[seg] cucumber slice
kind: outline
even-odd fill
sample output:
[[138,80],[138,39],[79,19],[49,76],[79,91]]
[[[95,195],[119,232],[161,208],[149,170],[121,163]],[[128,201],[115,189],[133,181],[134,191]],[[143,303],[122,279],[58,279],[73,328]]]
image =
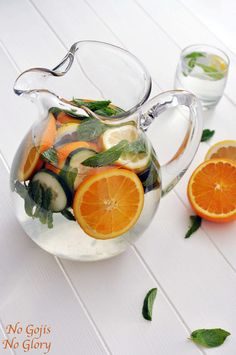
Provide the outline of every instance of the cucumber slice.
[[78,171],[78,173],[75,179],[74,185],[74,189],[78,189],[77,188],[87,175],[88,171],[92,169],[91,168],[83,165],[81,163],[88,158],[97,154],[94,150],[86,148],[79,148],[71,152],[67,158],[64,168],[68,167],[74,169],[76,168]]
[[70,205],[72,200],[72,195],[70,190],[62,179],[58,175],[51,171],[46,169],[42,170],[41,170],[35,174],[32,180],[33,181],[39,181],[40,185],[45,189],[50,188],[53,196],[52,199],[50,206],[53,212],[60,212]]

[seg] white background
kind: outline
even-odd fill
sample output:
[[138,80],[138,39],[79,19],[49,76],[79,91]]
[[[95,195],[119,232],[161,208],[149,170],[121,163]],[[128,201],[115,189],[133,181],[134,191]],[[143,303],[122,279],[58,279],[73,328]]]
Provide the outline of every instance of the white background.
[[[96,263],[77,263],[58,259],[40,249],[23,232],[12,212],[8,191],[9,167],[19,143],[32,123],[36,110],[29,102],[14,96],[12,88],[14,80],[21,71],[36,66],[52,67],[59,62],[73,42],[83,39],[94,39],[110,42],[128,49],[140,58],[151,73],[154,81],[153,94],[172,88],[175,71],[181,48],[193,43],[205,43],[218,46],[226,51],[231,61],[230,74],[225,94],[215,110],[204,113],[204,126],[217,131],[209,144],[224,139],[236,139],[236,3],[232,0],[136,0],[46,0],[0,0],[0,66],[1,70],[0,89],[0,182],[0,338],[5,338],[4,329],[7,324],[19,321],[23,323],[46,324],[51,326],[52,355],[94,355],[103,354],[126,355],[236,355],[236,224],[219,225],[204,222],[201,229],[190,239],[184,239],[191,211],[186,196],[186,184],[193,169],[200,163],[209,147],[208,143],[202,143],[191,167],[177,187],[162,201],[155,219],[138,243],[116,258]],[[232,333],[223,346],[213,349],[200,349],[187,339],[192,330],[206,327],[222,327]],[[145,321],[141,314],[142,302],[147,291],[154,286],[158,288],[152,323]],[[24,354],[23,350],[3,350],[0,342],[0,354]],[[43,352],[34,350],[29,353],[38,355]]]

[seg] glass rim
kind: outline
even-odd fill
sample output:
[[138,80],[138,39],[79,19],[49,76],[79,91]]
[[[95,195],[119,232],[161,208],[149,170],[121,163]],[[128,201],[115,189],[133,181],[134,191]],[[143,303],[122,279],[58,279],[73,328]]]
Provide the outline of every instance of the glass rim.
[[[220,69],[216,71],[219,73],[225,74],[227,73],[229,68],[230,62],[229,56],[221,49],[215,46],[201,43],[198,44],[192,44],[185,47],[181,50],[180,59],[181,64],[184,68],[191,69],[192,69],[189,65],[185,63],[183,59],[184,57],[188,53],[185,53],[186,51],[187,51],[192,48],[200,47],[204,48],[208,49],[207,48],[219,51],[222,55],[223,59],[225,60],[227,65],[225,69],[223,70]],[[212,74],[216,73],[214,71],[210,71],[207,73],[202,73],[206,75]],[[204,50],[201,51],[204,52]],[[206,50],[205,52],[207,52]],[[191,53],[190,51],[189,53]]]

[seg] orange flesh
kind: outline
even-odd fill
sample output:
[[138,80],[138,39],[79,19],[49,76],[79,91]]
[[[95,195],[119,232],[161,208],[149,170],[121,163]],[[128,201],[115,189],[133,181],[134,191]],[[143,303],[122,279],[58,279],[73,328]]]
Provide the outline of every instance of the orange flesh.
[[236,164],[226,160],[219,159],[215,160],[209,160],[199,166],[193,174],[189,182],[188,189],[188,197],[193,208],[197,213],[199,215],[208,220],[219,222],[227,222],[236,219]]
[[43,163],[40,158],[40,154],[51,147],[53,145],[56,135],[56,124],[54,116],[51,114],[49,114],[49,117],[46,123],[46,125],[41,135],[40,134],[37,138],[38,141],[37,148],[34,144],[32,137],[32,131],[30,131],[26,139],[23,156],[18,173],[18,177],[20,181],[25,181],[29,179],[36,171],[42,167]]
[[142,210],[144,201],[144,194],[142,185],[136,174],[130,171],[123,169],[112,168],[92,176],[83,181],[76,192],[73,203],[73,210],[78,223],[87,234],[97,239],[108,239],[116,237],[128,231],[136,222]]
[[210,158],[212,159],[221,158],[226,159],[230,159],[234,161],[236,161],[236,147],[234,146],[231,146],[227,147],[222,147],[217,150],[217,152],[212,154]]
[[62,112],[58,114],[57,118],[57,122],[61,124],[72,123],[80,123],[81,121],[81,120],[74,118],[70,116],[63,112]]

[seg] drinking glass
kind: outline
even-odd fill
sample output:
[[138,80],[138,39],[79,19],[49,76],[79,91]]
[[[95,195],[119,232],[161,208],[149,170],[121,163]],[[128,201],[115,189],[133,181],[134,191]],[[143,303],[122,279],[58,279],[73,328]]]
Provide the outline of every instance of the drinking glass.
[[229,62],[228,56],[221,50],[212,46],[199,44],[200,45],[192,45],[187,47],[182,50],[179,63],[177,67],[174,86],[177,89],[184,89],[189,91],[199,98],[202,104],[203,108],[210,108],[216,105],[222,97],[226,83],[228,74]]

